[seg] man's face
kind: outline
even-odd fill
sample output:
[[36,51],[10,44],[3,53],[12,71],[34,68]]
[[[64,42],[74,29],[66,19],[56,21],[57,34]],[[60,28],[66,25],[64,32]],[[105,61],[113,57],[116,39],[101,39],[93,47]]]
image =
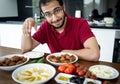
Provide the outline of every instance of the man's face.
[[53,27],[57,29],[63,27],[63,26],[65,23],[65,15],[64,8],[60,6],[58,2],[54,0],[41,7],[43,14],[47,20],[49,24],[53,26]]

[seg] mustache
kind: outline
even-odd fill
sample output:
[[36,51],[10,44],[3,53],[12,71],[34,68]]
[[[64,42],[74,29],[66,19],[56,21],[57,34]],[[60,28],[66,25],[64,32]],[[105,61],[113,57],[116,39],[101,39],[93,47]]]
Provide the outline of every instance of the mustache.
[[56,19],[58,20],[51,22],[54,23],[55,23],[63,19],[61,17],[60,19]]

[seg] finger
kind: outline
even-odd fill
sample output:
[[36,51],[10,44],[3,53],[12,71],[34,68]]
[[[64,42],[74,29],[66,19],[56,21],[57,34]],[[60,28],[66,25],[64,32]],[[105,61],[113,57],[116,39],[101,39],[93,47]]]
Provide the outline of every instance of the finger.
[[31,35],[31,31],[34,24],[34,20],[31,18],[27,18],[24,23],[23,26],[23,33],[28,36]]
[[31,28],[34,27],[34,28],[37,32],[37,26],[35,20],[32,18],[30,18],[31,22],[30,20],[31,24],[30,22],[31,26]]
[[29,23],[28,18],[25,22],[24,27],[24,32],[27,37],[29,34]]
[[28,37],[30,35],[31,31],[31,26],[29,18],[26,22],[25,28],[25,32],[27,35]]
[[37,24],[34,24],[34,28],[36,32],[37,30]]
[[25,30],[26,28],[26,22],[24,22],[22,27],[22,31],[25,36],[26,34]]
[[29,20],[28,23],[28,32],[31,32],[32,26],[31,20]]
[[32,18],[30,18],[29,21],[29,28],[31,31],[33,26],[34,28],[37,32],[37,26],[35,20]]

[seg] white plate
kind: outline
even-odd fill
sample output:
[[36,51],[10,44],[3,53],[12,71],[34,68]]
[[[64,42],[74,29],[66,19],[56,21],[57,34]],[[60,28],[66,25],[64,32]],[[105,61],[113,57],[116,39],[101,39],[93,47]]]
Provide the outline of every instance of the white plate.
[[[54,67],[48,64],[42,63],[35,63],[33,64],[28,64],[20,67],[13,71],[12,75],[12,79],[18,83],[21,84],[43,84],[53,78],[56,73],[56,71]],[[44,75],[48,75],[48,78],[43,78],[47,76]],[[19,77],[20,80],[18,80]],[[29,80],[33,79],[32,80],[32,81]],[[33,78],[34,76],[34,80]],[[42,80],[41,78],[42,76]],[[23,81],[20,81],[21,80]]]
[[[75,75],[68,74],[62,73],[61,73],[57,74],[57,75],[54,79],[57,83],[62,84],[75,84],[77,83],[70,82],[70,78],[75,77]],[[96,84],[101,84],[103,83],[99,80],[96,80],[88,78],[85,78],[84,82],[83,80],[83,84],[87,84],[87,82],[91,81]],[[60,77],[64,77],[65,79],[69,79],[67,80],[60,80]]]
[[25,56],[30,58],[31,59],[39,58],[44,56],[44,54],[45,53],[36,51],[32,51],[30,52],[24,53]]
[[74,63],[78,60],[78,56],[75,55],[75,54],[64,52],[59,52],[57,53],[53,53],[49,55],[46,57],[47,61],[54,65],[58,66],[62,64],[65,64],[63,63],[59,63],[53,62],[48,59],[49,57],[49,56],[53,55],[57,57],[62,55],[67,54],[70,56],[73,56],[71,55],[75,56],[75,60],[69,63]]
[[[57,74],[57,75],[54,79],[57,83],[64,84],[76,84],[71,82],[70,83],[70,78],[76,76],[74,75],[62,73],[61,73]],[[61,76],[67,78],[69,79],[67,81],[61,80],[58,78]]]
[[118,77],[119,76],[119,72],[114,68],[106,65],[93,65],[95,66],[91,66],[89,69],[89,71],[90,71],[94,74],[99,78],[104,79],[114,79]]
[[[11,66],[0,66],[0,69],[3,70],[7,71],[11,71],[22,65],[26,64],[29,60],[29,58],[26,58],[28,59],[24,62],[23,63]],[[21,54],[11,54],[9,55],[1,56],[0,59],[0,61],[4,60],[6,58],[12,58],[14,56],[20,56],[20,57],[25,55]]]
[[96,25],[101,26],[105,26],[105,23],[99,23]]
[[95,84],[102,84],[102,82],[101,81],[88,78],[85,78],[85,79],[83,84],[88,84],[89,81],[90,83],[90,81],[94,83]]

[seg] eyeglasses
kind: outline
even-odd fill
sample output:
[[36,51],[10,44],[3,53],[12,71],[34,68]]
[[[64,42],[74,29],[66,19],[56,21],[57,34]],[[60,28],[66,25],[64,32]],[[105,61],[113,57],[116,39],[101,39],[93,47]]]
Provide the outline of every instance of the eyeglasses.
[[43,13],[46,18],[51,18],[52,16],[52,14],[56,15],[62,12],[63,8],[62,10],[62,7],[57,7],[51,12],[47,12]]

